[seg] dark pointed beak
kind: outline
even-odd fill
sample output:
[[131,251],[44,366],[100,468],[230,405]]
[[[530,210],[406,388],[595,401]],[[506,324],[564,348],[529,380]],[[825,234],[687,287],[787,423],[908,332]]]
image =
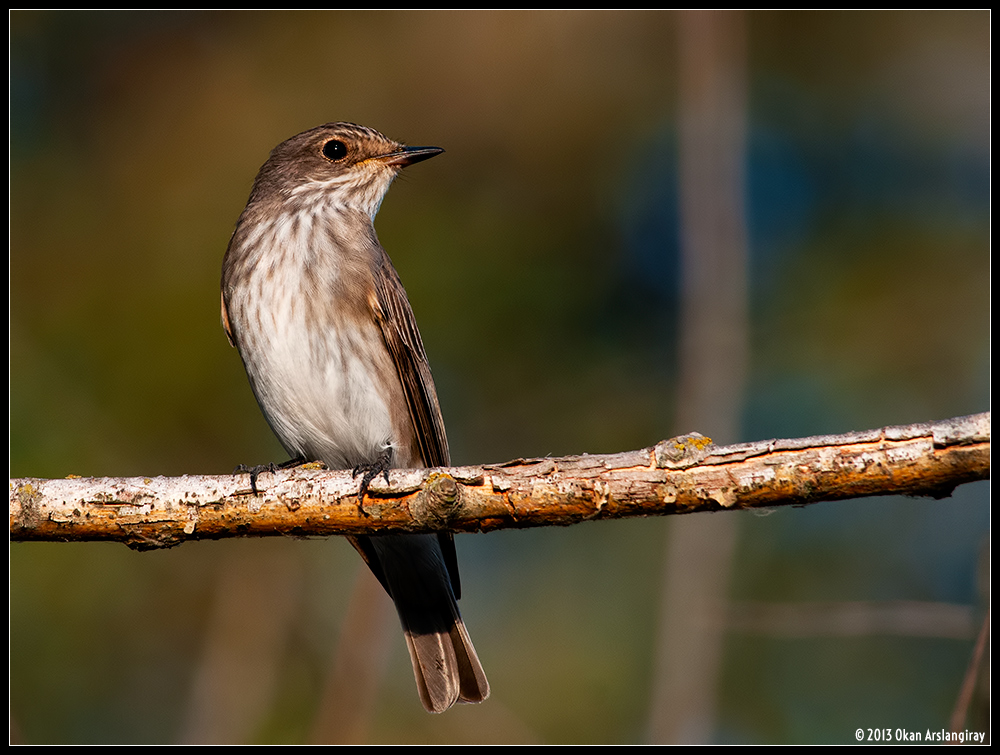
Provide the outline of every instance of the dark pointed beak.
[[388,165],[403,167],[428,159],[445,151],[438,147],[404,147],[397,151],[377,157],[376,159]]

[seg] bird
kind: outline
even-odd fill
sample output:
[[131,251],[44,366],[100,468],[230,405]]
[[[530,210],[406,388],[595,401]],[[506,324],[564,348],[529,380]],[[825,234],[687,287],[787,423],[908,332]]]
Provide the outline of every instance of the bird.
[[[331,122],[297,134],[275,147],[257,174],[246,207],[240,215],[225,254],[222,269],[222,323],[231,344],[237,348],[261,411],[292,462],[319,461],[333,469],[349,469],[362,477],[358,496],[361,502],[372,479],[393,469],[450,466],[448,440],[431,370],[406,292],[374,229],[374,219],[391,184],[403,168],[443,153],[442,148],[405,146],[370,128],[347,122]],[[428,712],[441,713],[457,702],[478,703],[489,697],[490,687],[457,606],[461,593],[457,556],[451,532],[424,534],[382,534],[349,538],[395,604],[408,647],[420,700]]]

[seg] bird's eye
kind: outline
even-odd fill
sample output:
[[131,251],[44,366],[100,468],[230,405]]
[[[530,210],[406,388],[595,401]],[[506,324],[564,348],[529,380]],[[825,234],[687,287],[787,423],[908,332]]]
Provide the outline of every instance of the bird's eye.
[[332,161],[337,161],[343,159],[347,154],[347,148],[343,141],[333,139],[327,142],[323,145],[322,152],[325,157]]

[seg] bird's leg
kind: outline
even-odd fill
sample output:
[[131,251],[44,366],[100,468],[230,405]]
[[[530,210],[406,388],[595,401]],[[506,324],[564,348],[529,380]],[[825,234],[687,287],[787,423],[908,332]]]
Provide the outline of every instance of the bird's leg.
[[253,466],[249,466],[241,464],[235,469],[233,474],[249,473],[252,492],[255,496],[261,494],[257,487],[257,480],[260,474],[264,472],[269,472],[272,474],[279,470],[290,469],[308,462],[304,457],[298,457],[279,464],[271,463]]
[[385,447],[374,461],[358,464],[352,471],[352,476],[356,478],[359,474],[363,474],[358,494],[359,506],[363,504],[364,497],[372,480],[376,478],[379,474],[383,475],[387,485],[390,483],[388,472],[391,467],[392,453],[392,447]]

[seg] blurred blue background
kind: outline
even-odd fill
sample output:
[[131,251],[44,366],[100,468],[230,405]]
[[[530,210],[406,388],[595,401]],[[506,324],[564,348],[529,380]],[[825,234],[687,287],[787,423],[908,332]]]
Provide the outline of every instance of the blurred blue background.
[[[375,225],[409,292],[432,364],[456,464],[640,448],[681,432],[713,427],[675,427],[679,289],[677,14],[669,12],[11,12],[10,476],[216,474],[285,457],[258,411],[239,360],[218,324],[221,257],[258,167],[278,141],[326,121],[351,119],[408,143],[442,145],[447,153],[406,173],[389,193]],[[842,432],[984,412],[990,407],[990,15],[986,12],[756,12],[747,14],[746,221],[749,234],[749,363],[739,440]],[[215,643],[248,641],[232,724],[219,739],[266,743],[315,741],[318,707],[361,563],[341,540],[231,541],[139,554],[115,544],[11,544],[10,688],[13,737],[28,743],[163,743],[197,740],[198,685]],[[667,518],[458,537],[466,620],[494,689],[490,701],[431,718],[419,707],[402,637],[394,626],[370,711],[352,738],[368,743],[635,743],[647,741]],[[729,592],[733,602],[924,601],[968,606],[978,626],[988,595],[989,485],[977,482],[943,501],[888,498],[824,504],[741,518]],[[711,742],[849,742],[857,727],[946,727],[975,637],[788,637],[734,630],[725,634]]]

